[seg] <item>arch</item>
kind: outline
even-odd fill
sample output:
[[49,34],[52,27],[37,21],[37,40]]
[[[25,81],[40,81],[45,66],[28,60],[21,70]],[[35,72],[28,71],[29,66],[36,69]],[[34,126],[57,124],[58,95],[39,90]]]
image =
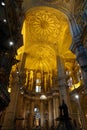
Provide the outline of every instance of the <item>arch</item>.
[[[51,64],[55,60],[50,60],[52,59],[56,59],[51,55],[51,52],[55,53],[55,58],[57,54],[58,55],[61,55],[62,57],[66,56],[65,52],[68,50],[72,42],[72,38],[69,26],[69,21],[67,16],[62,12],[61,11],[54,8],[49,7],[45,6],[38,6],[40,7],[35,7],[30,9],[26,12],[25,17],[24,25],[26,29],[26,32],[24,29],[25,36],[24,34],[24,38],[27,39],[23,41],[26,43],[23,43],[27,45],[25,47],[25,51],[26,51],[28,55],[29,53],[34,59],[34,55],[35,53],[31,53],[34,52],[33,50],[35,50],[35,52],[40,51],[39,49],[40,47],[43,55],[47,54],[46,55],[50,58],[45,58],[48,59],[49,59],[47,63],[44,59],[45,64],[44,65],[50,66],[54,66]],[[34,60],[35,65],[36,63],[35,58]],[[29,49],[31,50],[32,48],[32,50],[30,53]],[[49,51],[50,52],[46,54],[47,51]],[[38,58],[36,59],[42,59],[40,58],[42,57]],[[40,55],[37,55],[37,56],[38,57]],[[42,49],[41,47],[42,45]],[[68,54],[70,54],[69,52]],[[51,62],[49,61],[53,61]],[[35,49],[36,48],[38,49]]]
[[41,5],[37,6],[36,6],[29,8],[28,7],[26,11],[25,9],[25,15],[27,11],[28,13],[28,11],[36,8],[43,7],[41,8],[45,7],[52,8],[61,12],[66,16],[69,22],[70,28],[71,33],[73,38],[79,35],[81,34],[79,33],[81,33],[78,25],[73,14],[67,9],[61,6],[62,5],[56,6],[56,3],[55,5],[51,4],[48,5],[47,3],[45,6],[44,5],[40,6]]
[[68,9],[67,11],[67,9],[60,6],[56,7],[56,4],[54,7],[51,3],[51,5],[47,6],[49,5],[43,6],[37,6],[29,8],[25,11],[25,15],[28,11],[32,11],[31,10],[45,7],[49,8],[53,8],[55,10],[59,11],[64,14],[67,19],[69,23],[70,31],[72,35],[72,43],[70,47],[70,51],[74,52],[72,50],[72,46],[74,45],[72,45],[75,39],[78,38],[76,39],[80,38],[81,34],[81,31],[77,23],[75,18],[72,14],[71,11],[70,13]]

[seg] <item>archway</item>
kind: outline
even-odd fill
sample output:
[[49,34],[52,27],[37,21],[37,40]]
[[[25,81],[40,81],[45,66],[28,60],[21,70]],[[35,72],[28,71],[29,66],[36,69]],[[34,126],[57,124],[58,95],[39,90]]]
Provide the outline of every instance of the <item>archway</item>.
[[[54,69],[57,69],[56,58],[57,55],[59,55],[65,59],[67,59],[71,61],[73,59],[75,59],[75,56],[69,49],[72,42],[72,36],[70,28],[69,21],[66,15],[60,11],[56,9],[48,7],[42,6],[41,7],[37,7],[33,8],[26,12],[25,18],[22,31],[24,42],[24,46],[22,47],[18,50],[18,54],[21,53],[26,53],[26,59],[25,68],[31,69],[35,69],[39,67],[39,64],[42,64],[40,65],[43,69],[43,65],[45,69],[49,68],[50,70]],[[33,60],[33,64],[32,62]]]
[[[18,55],[20,51],[20,54],[18,57],[20,60],[20,55],[22,55],[24,53],[26,54],[25,59],[26,59],[24,68],[27,70],[30,77],[29,81],[31,80],[30,84],[27,85],[27,87],[28,91],[32,92],[36,92],[36,85],[38,85],[38,89],[42,91],[39,91],[45,93],[50,91],[53,87],[54,90],[54,87],[58,88],[58,83],[54,85],[53,80],[54,77],[58,78],[58,66],[57,59],[59,56],[62,60],[63,58],[65,68],[71,70],[75,62],[75,56],[69,49],[72,42],[72,36],[70,30],[69,22],[67,17],[65,14],[58,10],[53,8],[47,7],[41,7],[43,6],[39,7],[33,8],[26,12],[22,32],[24,40],[24,46],[22,47],[18,50]],[[37,77],[37,73],[38,72],[41,74],[39,85],[35,82],[39,79],[35,78]],[[55,119],[57,115],[54,114],[54,119]],[[42,124],[43,126],[43,121]],[[48,80],[49,78],[49,82]]]

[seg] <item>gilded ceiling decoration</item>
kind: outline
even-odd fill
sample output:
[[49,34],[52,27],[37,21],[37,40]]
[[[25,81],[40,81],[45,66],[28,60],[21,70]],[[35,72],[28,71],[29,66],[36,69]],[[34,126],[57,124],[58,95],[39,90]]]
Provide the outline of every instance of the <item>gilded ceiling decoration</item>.
[[45,71],[47,71],[55,68],[56,70],[56,57],[55,52],[52,48],[45,44],[46,45],[34,45],[30,47],[30,51],[31,50],[27,55],[26,63],[25,68],[29,68],[39,70],[39,69]]
[[59,34],[60,36],[59,30],[60,30],[62,31],[60,27],[61,27],[60,24],[60,17],[56,16],[55,14],[51,12],[47,9],[48,10],[44,10],[43,8],[41,9],[37,10],[39,11],[35,10],[31,12],[26,15],[26,21],[25,21],[27,25],[28,29],[28,31],[27,29],[28,33],[29,35],[30,33],[29,38],[31,41],[35,40],[33,41],[37,40],[42,41],[44,40],[52,42],[52,40],[53,38],[55,42],[55,38],[56,40]]
[[[35,44],[39,43],[37,44],[49,44],[51,46],[52,44],[52,46],[56,44],[58,45],[57,48],[59,48],[59,46],[62,46],[62,42],[64,41],[64,34],[66,38],[71,39],[68,37],[72,37],[71,36],[69,28],[68,21],[65,15],[59,11],[55,9],[47,7],[37,7],[39,8],[32,9],[26,13],[25,21],[26,35],[26,44],[28,45]],[[64,48],[69,48],[69,47],[71,43],[71,41],[68,41],[68,44],[65,45],[68,46]],[[27,45],[26,47],[28,47]],[[66,42],[66,39],[65,40]]]
[[67,17],[61,12],[53,8],[47,7],[42,7],[44,6],[40,7],[33,8],[26,12],[25,19],[23,26],[22,32],[24,41],[24,47],[20,49],[19,50],[20,53],[20,50],[24,51],[27,55],[26,58],[26,62],[25,67],[28,69],[37,69],[39,68],[43,70],[47,71],[51,70],[56,69],[57,65],[56,64],[56,56],[59,55],[63,57],[65,60],[66,55],[69,54],[70,57],[69,58],[71,57],[70,53],[72,52],[68,53],[67,53],[71,44],[72,40],[72,38],[69,27],[69,23]]
[[[55,38],[57,38],[57,37],[59,33],[59,31],[58,31],[60,28],[59,20],[54,16],[51,15],[51,13],[42,11],[39,11],[41,12],[37,12],[37,13],[33,15],[32,13],[32,17],[31,15],[28,20],[29,24],[28,23],[29,28],[29,32],[33,35],[37,35],[39,36],[35,38],[38,39],[36,38],[43,39],[44,36],[45,40],[46,40],[51,36]],[[54,32],[54,34],[51,33]]]

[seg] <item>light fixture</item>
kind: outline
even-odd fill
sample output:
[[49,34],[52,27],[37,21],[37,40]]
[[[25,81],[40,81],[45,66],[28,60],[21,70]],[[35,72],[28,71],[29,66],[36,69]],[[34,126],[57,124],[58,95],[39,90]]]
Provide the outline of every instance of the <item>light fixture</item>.
[[76,99],[79,99],[79,95],[77,93],[75,96]]
[[5,4],[2,0],[1,5],[4,6],[5,6]]
[[6,23],[8,21],[5,19],[3,19],[3,22]]
[[18,74],[19,74],[19,71],[15,72]]
[[10,41],[9,44],[11,46],[13,46],[14,42],[13,44],[13,41]]
[[46,95],[42,94],[40,97],[41,100],[46,100],[47,99]]
[[11,93],[11,89],[12,88],[8,87],[8,92]]

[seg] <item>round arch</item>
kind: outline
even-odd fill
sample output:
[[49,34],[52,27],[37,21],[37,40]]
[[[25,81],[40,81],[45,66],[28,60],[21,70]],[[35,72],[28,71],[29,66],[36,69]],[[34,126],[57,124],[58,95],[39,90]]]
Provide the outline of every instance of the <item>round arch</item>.
[[[54,8],[49,7],[45,6],[41,6],[39,7],[35,7],[30,9],[26,12],[25,17],[23,28],[25,28],[22,31],[24,38],[24,52],[29,53],[28,58],[30,54],[30,56],[34,59],[35,66],[38,66],[35,64],[38,63],[38,59],[41,59],[42,56],[44,59],[49,59],[48,62],[46,62],[46,60],[42,60],[44,64],[45,61],[45,66],[47,64],[47,66],[53,66],[49,61],[55,63],[54,59],[57,59],[52,57],[51,53],[53,52],[55,56],[58,55],[62,56],[64,59],[66,55],[70,56],[70,60],[72,55],[69,49],[72,42],[72,36],[69,23],[68,17],[62,12],[61,11]],[[38,50],[40,51],[41,45],[43,49],[41,49],[43,55],[40,57],[38,58],[39,55],[37,55],[37,58],[36,58],[35,53],[36,51],[36,55]],[[35,57],[37,61],[36,63],[35,59]],[[54,68],[56,68],[56,63]],[[74,54],[73,57],[74,58],[75,58]],[[31,50],[32,47],[32,52]],[[46,57],[43,56],[45,55]],[[32,63],[31,61],[30,63]]]

